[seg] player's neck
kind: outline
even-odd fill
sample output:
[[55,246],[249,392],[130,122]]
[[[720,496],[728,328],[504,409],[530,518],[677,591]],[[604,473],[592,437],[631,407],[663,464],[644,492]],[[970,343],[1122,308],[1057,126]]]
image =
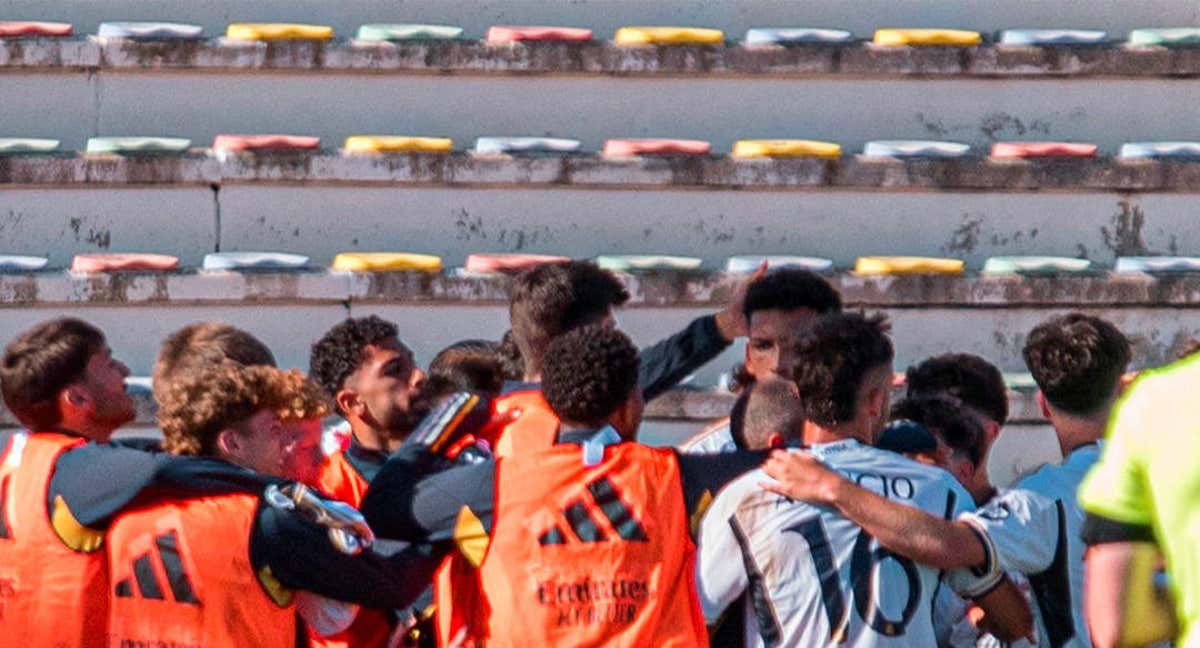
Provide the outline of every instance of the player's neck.
[[1060,415],[1055,415],[1051,421],[1060,444],[1060,448],[1064,457],[1079,447],[1096,442],[1104,437],[1107,426],[1107,415],[1087,418],[1083,418]]
[[808,446],[827,443],[831,443],[851,439],[859,440],[864,443],[869,443],[865,435],[859,430],[857,425],[853,422],[844,425],[830,426],[823,426],[806,420],[803,428],[802,439],[804,445]]

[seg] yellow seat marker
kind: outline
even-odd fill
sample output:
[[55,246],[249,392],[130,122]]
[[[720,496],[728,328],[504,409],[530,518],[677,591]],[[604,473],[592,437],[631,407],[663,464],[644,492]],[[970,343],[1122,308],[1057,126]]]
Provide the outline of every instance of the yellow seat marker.
[[734,144],[731,155],[735,158],[792,158],[803,157],[829,159],[836,159],[841,157],[841,146],[835,143],[809,140],[740,140]]
[[230,40],[253,41],[303,40],[327,41],[332,39],[334,32],[332,26],[282,23],[233,23],[227,27],[226,38]]
[[356,135],[346,138],[343,147],[343,153],[348,154],[381,153],[450,153],[453,149],[453,141],[448,138],[442,138],[407,136],[384,136]]
[[631,26],[618,29],[614,37],[614,43],[621,45],[718,45],[724,42],[724,31],[714,29],[683,27],[639,27]]
[[954,46],[963,47],[977,45],[982,42],[981,34],[975,31],[944,29],[880,29],[875,32],[873,41],[875,45],[892,46]]
[[436,273],[442,270],[442,261],[439,256],[409,253],[371,252],[348,252],[336,254],[331,267],[335,270],[355,272],[410,271]]
[[962,274],[964,269],[964,262],[958,259],[927,257],[885,256],[861,257],[856,260],[855,273],[861,275],[920,275],[925,274],[958,275]]

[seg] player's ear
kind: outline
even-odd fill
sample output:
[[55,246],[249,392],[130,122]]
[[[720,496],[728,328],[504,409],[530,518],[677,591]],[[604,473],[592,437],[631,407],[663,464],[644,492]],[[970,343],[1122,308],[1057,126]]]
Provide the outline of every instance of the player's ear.
[[767,447],[770,449],[784,449],[786,446],[786,441],[785,436],[777,432],[772,432],[767,439]]
[[335,395],[335,400],[339,410],[347,415],[351,414],[361,418],[365,406],[356,391],[344,388],[338,391]]
[[239,457],[243,449],[242,438],[238,431],[233,428],[227,428],[218,433],[216,446],[223,457]]
[[1036,398],[1042,415],[1049,421],[1051,414],[1047,401],[1043,392],[1039,389],[1036,393]]

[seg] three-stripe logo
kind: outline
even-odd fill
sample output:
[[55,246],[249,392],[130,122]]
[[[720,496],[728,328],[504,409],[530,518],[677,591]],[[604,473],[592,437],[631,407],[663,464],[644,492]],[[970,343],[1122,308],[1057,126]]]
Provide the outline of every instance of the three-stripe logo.
[[[156,552],[162,572],[166,574],[168,584],[175,602],[196,605],[200,604],[179,552],[177,534],[173,531],[155,537],[155,552],[146,552],[134,559],[131,576],[117,582],[113,590],[117,597],[130,598],[139,596],[146,599],[166,600],[164,592],[154,568],[151,555]],[[135,584],[137,589],[137,594],[133,593]]]
[[[595,506],[611,528],[621,540],[633,542],[648,542],[645,530],[622,499],[620,494],[608,478],[601,476],[587,485],[587,490]],[[608,532],[599,524],[581,497],[568,504],[563,511],[564,516],[573,536],[581,542],[588,543],[606,542],[610,540]],[[571,536],[562,528],[561,524],[556,524],[537,537],[541,546],[569,544]]]

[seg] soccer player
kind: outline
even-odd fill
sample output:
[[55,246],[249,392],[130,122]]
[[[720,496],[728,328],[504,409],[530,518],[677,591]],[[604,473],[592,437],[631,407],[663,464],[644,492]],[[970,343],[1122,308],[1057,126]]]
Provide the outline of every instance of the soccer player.
[[347,319],[332,328],[312,346],[310,357],[310,375],[326,392],[335,403],[338,411],[351,425],[350,447],[332,455],[319,482],[319,488],[331,496],[355,506],[360,504],[368,484],[386,460],[428,411],[429,405],[422,390],[425,375],[416,364],[412,352],[399,339],[396,325],[373,315]]
[[680,455],[670,448],[651,448],[634,442],[643,408],[636,349],[623,333],[597,323],[559,335],[549,343],[541,372],[543,393],[558,421],[555,445],[435,474],[441,466],[429,448],[445,446],[445,439],[415,437],[378,473],[363,503],[363,512],[380,535],[417,542],[452,541],[455,547],[449,581],[439,581],[438,620],[441,643],[482,641],[496,646],[547,645],[698,646],[708,641],[693,582],[693,547],[689,526],[720,486],[761,461],[762,451],[706,456]]
[[115,515],[133,503],[148,501],[164,492],[202,494],[260,491],[268,484],[262,477],[223,462],[181,458],[124,447],[108,442],[114,430],[134,419],[136,410],[123,385],[129,369],[113,357],[102,332],[79,319],[62,318],[42,322],[23,332],[8,344],[0,361],[0,385],[5,403],[26,430],[0,432],[0,623],[5,644],[28,646],[106,646],[108,587],[103,552],[105,532]]
[[[614,309],[629,300],[628,292],[616,276],[588,261],[543,264],[518,275],[511,290],[509,308],[512,337],[522,357],[525,374],[523,383],[506,384],[504,395],[496,401],[497,412],[502,416],[509,412],[518,413],[515,419],[504,423],[487,438],[500,457],[522,452],[524,448],[541,449],[553,444],[557,420],[546,404],[538,386],[548,354],[548,344],[558,335],[588,324],[615,325]],[[729,306],[714,315],[696,319],[680,332],[642,351],[638,382],[645,400],[652,400],[718,355],[737,338],[747,333],[742,304],[747,286],[765,272],[765,266],[736,290]]]
[[[744,361],[737,372],[743,374],[738,382],[751,383],[772,376],[781,376],[790,381],[790,369],[793,363],[793,339],[820,315],[842,311],[840,295],[826,280],[807,270],[786,267],[772,270],[749,285],[741,308],[748,326],[748,341],[746,345]],[[680,444],[680,449],[688,453],[726,452],[749,447],[726,418]]]
[[[1078,500],[1087,514],[1083,535],[1088,547],[1085,569],[1087,621],[1097,647],[1144,646],[1178,637],[1176,646],[1194,646],[1197,642],[1197,620],[1200,616],[1200,554],[1196,544],[1197,511],[1195,496],[1200,479],[1200,454],[1193,452],[1196,442],[1197,400],[1194,389],[1200,382],[1200,357],[1193,355],[1162,368],[1143,372],[1117,407],[1099,460],[1080,488]],[[1170,597],[1164,595],[1155,584],[1155,570],[1165,556]]]
[[[977,469],[969,475],[970,483],[963,483],[981,503],[995,495],[996,491],[990,482],[986,470],[986,457],[1008,417],[1008,396],[1002,373],[995,365],[976,355],[965,353],[949,353],[929,358],[908,369],[905,378],[908,398],[947,395],[955,398],[975,413],[984,429],[984,442],[983,455]],[[955,475],[961,479],[963,475]]]
[[794,498],[832,506],[860,525],[888,549],[911,559],[945,569],[985,567],[994,559],[1005,572],[1019,572],[1028,578],[1037,604],[1035,612],[1039,640],[1051,646],[1090,647],[1082,606],[1083,548],[1080,534],[1085,518],[1076,498],[1076,489],[1099,455],[1098,441],[1103,435],[1130,356],[1129,342],[1111,323],[1092,316],[1075,313],[1052,318],[1032,329],[1022,354],[1040,390],[1038,398],[1057,435],[1065,458],[1063,465],[1045,466],[978,510],[953,522],[904,507],[857,486],[804,455],[773,455],[765,470],[781,482],[769,488]]
[[[880,548],[871,535],[835,511],[792,500],[759,488],[767,476],[759,470],[738,478],[719,494],[702,522],[697,582],[706,617],[714,619],[745,590],[754,614],[747,614],[745,640],[749,646],[810,646],[836,642],[852,646],[935,646],[931,609],[941,575],[937,568],[919,564]],[[944,471],[871,447],[887,414],[891,387],[893,351],[883,318],[853,314],[824,315],[797,341],[795,379],[804,407],[804,440],[813,454],[836,470],[902,507],[948,517],[971,509],[970,495]],[[989,569],[983,579],[966,572],[951,574],[947,580],[965,595],[979,597],[986,610],[1020,619],[1023,604],[1009,589],[995,590],[1002,575]],[[731,567],[730,555],[742,556],[742,565]]]
[[[270,490],[265,499],[258,494],[229,494],[203,497],[167,498],[153,505],[132,509],[117,517],[109,531],[109,569],[112,585],[108,631],[112,645],[257,646],[291,648],[298,638],[297,611],[318,633],[344,630],[356,612],[319,597],[326,597],[384,608],[406,606],[424,587],[434,564],[428,558],[401,553],[389,559],[375,552],[335,547],[326,527],[309,521],[280,503]],[[330,409],[323,390],[296,372],[224,362],[207,369],[177,372],[161,386],[159,420],[167,451],[177,455],[212,457],[287,480],[312,474],[313,455],[291,452],[290,446],[319,444],[322,418]],[[349,515],[350,508],[329,503],[320,510],[331,515]]]

